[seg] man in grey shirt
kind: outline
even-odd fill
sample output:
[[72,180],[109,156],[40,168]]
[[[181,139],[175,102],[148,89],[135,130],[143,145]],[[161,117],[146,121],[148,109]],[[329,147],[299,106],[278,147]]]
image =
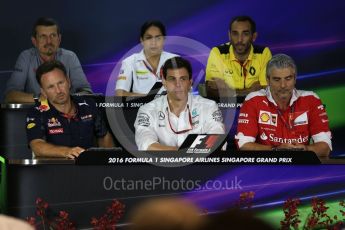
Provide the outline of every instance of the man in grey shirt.
[[16,63],[14,71],[7,83],[5,94],[5,101],[9,103],[27,103],[34,102],[34,98],[40,97],[40,87],[36,79],[36,69],[44,62],[54,60],[59,60],[65,65],[71,84],[71,93],[92,93],[90,85],[87,80],[77,56],[74,52],[64,49],[59,47],[61,40],[61,35],[59,27],[56,21],[50,18],[39,18],[34,25],[31,38],[34,47],[23,51],[19,56]]

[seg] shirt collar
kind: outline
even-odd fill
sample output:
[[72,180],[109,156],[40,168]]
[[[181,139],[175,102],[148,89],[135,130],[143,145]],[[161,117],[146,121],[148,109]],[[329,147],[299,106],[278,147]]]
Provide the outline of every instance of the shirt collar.
[[[147,58],[146,57],[144,53],[144,52],[143,48],[138,54],[137,59],[139,61],[144,61],[148,64]],[[160,55],[159,65],[158,65],[159,67],[163,65],[166,59],[165,56],[166,54],[163,49]]]
[[[166,110],[164,109],[168,108],[168,112],[171,113],[170,107],[168,101],[168,97],[169,96],[165,95],[163,101],[163,109]],[[182,111],[186,111],[187,109],[187,105],[188,105],[190,109],[191,107],[191,103],[192,105],[191,100],[192,100],[191,93],[188,93],[188,98],[187,103],[184,110]]]
[[[77,97],[71,96],[70,95],[71,101],[71,103],[74,104],[74,105],[76,109],[76,115],[80,113],[79,112],[80,108],[79,103],[83,103],[82,102],[86,103],[85,100],[80,100],[82,99]],[[65,114],[59,111],[47,100],[49,107],[50,108],[52,112],[58,114],[63,115]]]
[[138,54],[137,60],[142,61],[147,61],[146,57],[144,53],[144,52],[143,48]]

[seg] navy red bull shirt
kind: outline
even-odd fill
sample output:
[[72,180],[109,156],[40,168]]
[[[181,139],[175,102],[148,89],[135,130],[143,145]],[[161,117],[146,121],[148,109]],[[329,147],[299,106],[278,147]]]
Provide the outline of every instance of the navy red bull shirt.
[[245,143],[254,142],[266,145],[277,146],[283,143],[288,143],[290,144],[295,142],[306,145],[309,144],[310,138],[315,142],[326,142],[331,150],[332,149],[331,136],[329,125],[328,117],[323,104],[317,95],[310,91],[294,90],[288,109],[285,111],[280,111],[271,94],[269,86],[265,89],[250,93],[246,98],[242,106],[238,119],[238,130],[235,138],[240,149]]
[[78,146],[86,149],[87,148],[95,146],[95,137],[101,137],[105,136],[108,130],[102,115],[97,109],[94,102],[92,100],[81,97],[72,97],[72,102],[75,104],[77,112],[73,117],[69,117],[65,114],[60,112],[52,105],[48,103],[41,103],[41,105],[36,107],[29,111],[26,120],[26,127],[28,144],[35,139],[43,139],[52,144],[62,146],[74,147]]

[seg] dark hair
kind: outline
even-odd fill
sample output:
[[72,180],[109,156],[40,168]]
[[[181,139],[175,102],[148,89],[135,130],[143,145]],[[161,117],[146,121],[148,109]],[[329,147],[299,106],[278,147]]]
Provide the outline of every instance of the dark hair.
[[181,57],[174,57],[169,59],[167,59],[162,68],[162,75],[165,80],[166,78],[168,68],[169,69],[175,69],[184,68],[188,71],[189,77],[190,80],[192,77],[192,69],[191,65],[189,61]]
[[38,67],[36,71],[36,79],[40,86],[41,86],[41,81],[42,75],[52,71],[55,69],[57,69],[61,70],[66,78],[67,80],[67,75],[65,66],[59,61],[55,60],[51,61],[49,61],[45,62]]
[[229,26],[229,31],[231,31],[231,27],[234,22],[237,21],[241,22],[248,21],[250,23],[251,27],[251,33],[255,33],[256,31],[256,24],[252,18],[248,16],[237,16],[233,18],[232,18],[230,23]]
[[152,26],[159,28],[163,36],[166,36],[166,31],[165,27],[162,22],[161,22],[157,20],[151,20],[153,21],[148,21],[144,23],[141,27],[140,38],[143,38],[144,35],[147,30]]
[[60,28],[57,22],[57,21],[52,18],[42,17],[41,17],[37,19],[32,29],[32,37],[36,37],[37,33],[36,29],[38,25],[39,26],[56,26],[57,28],[57,33],[60,34]]

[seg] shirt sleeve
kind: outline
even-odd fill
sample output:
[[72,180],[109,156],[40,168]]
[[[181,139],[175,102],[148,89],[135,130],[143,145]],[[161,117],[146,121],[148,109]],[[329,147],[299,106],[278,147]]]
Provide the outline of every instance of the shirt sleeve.
[[133,73],[134,69],[133,68],[130,64],[125,61],[123,61],[121,67],[117,80],[116,85],[116,90],[120,89],[129,92],[131,91],[131,87],[133,79]]
[[225,77],[223,76],[225,65],[221,57],[219,51],[217,47],[214,47],[210,52],[206,68],[206,81],[212,80],[212,78],[219,78],[223,79]]
[[10,90],[22,91],[24,92],[27,79],[28,75],[28,71],[30,59],[29,55],[24,51],[19,55],[19,56],[17,60],[13,71],[10,78],[8,79],[6,88],[5,93],[6,95]]
[[137,115],[134,126],[135,126],[135,139],[138,149],[138,150],[143,151],[147,150],[150,145],[154,143],[158,142],[158,137],[154,129],[154,125],[155,123],[153,117],[150,113],[146,108],[140,107],[140,108]]
[[26,129],[27,139],[28,143],[35,139],[45,139],[45,130],[43,127],[42,119],[44,115],[35,108],[32,108],[28,113],[26,119]]
[[88,81],[87,80],[79,60],[75,53],[72,52],[72,54],[68,62],[67,66],[69,70],[68,74],[70,78],[71,82],[71,93],[77,93],[82,91],[86,91],[87,92],[92,93],[92,90],[90,85]]
[[206,110],[207,112],[207,116],[205,120],[204,129],[206,134],[224,134],[225,132],[222,113],[215,102],[214,101],[211,105],[207,106]]
[[238,118],[237,133],[235,136],[236,142],[239,148],[240,148],[246,143],[251,142],[255,142],[258,134],[258,127],[257,112],[255,102],[251,100],[246,99],[241,108],[240,111]]
[[271,51],[270,51],[268,47],[266,47],[263,52],[262,57],[262,61],[261,65],[262,65],[261,71],[259,77],[259,81],[261,86],[267,86],[266,71],[266,67],[268,62],[272,57]]
[[332,148],[331,137],[331,133],[329,127],[329,122],[327,114],[324,106],[321,101],[318,97],[312,97],[312,100],[310,104],[309,113],[309,118],[310,122],[309,127],[312,138],[315,143],[319,142],[323,142],[327,143],[331,150]]

